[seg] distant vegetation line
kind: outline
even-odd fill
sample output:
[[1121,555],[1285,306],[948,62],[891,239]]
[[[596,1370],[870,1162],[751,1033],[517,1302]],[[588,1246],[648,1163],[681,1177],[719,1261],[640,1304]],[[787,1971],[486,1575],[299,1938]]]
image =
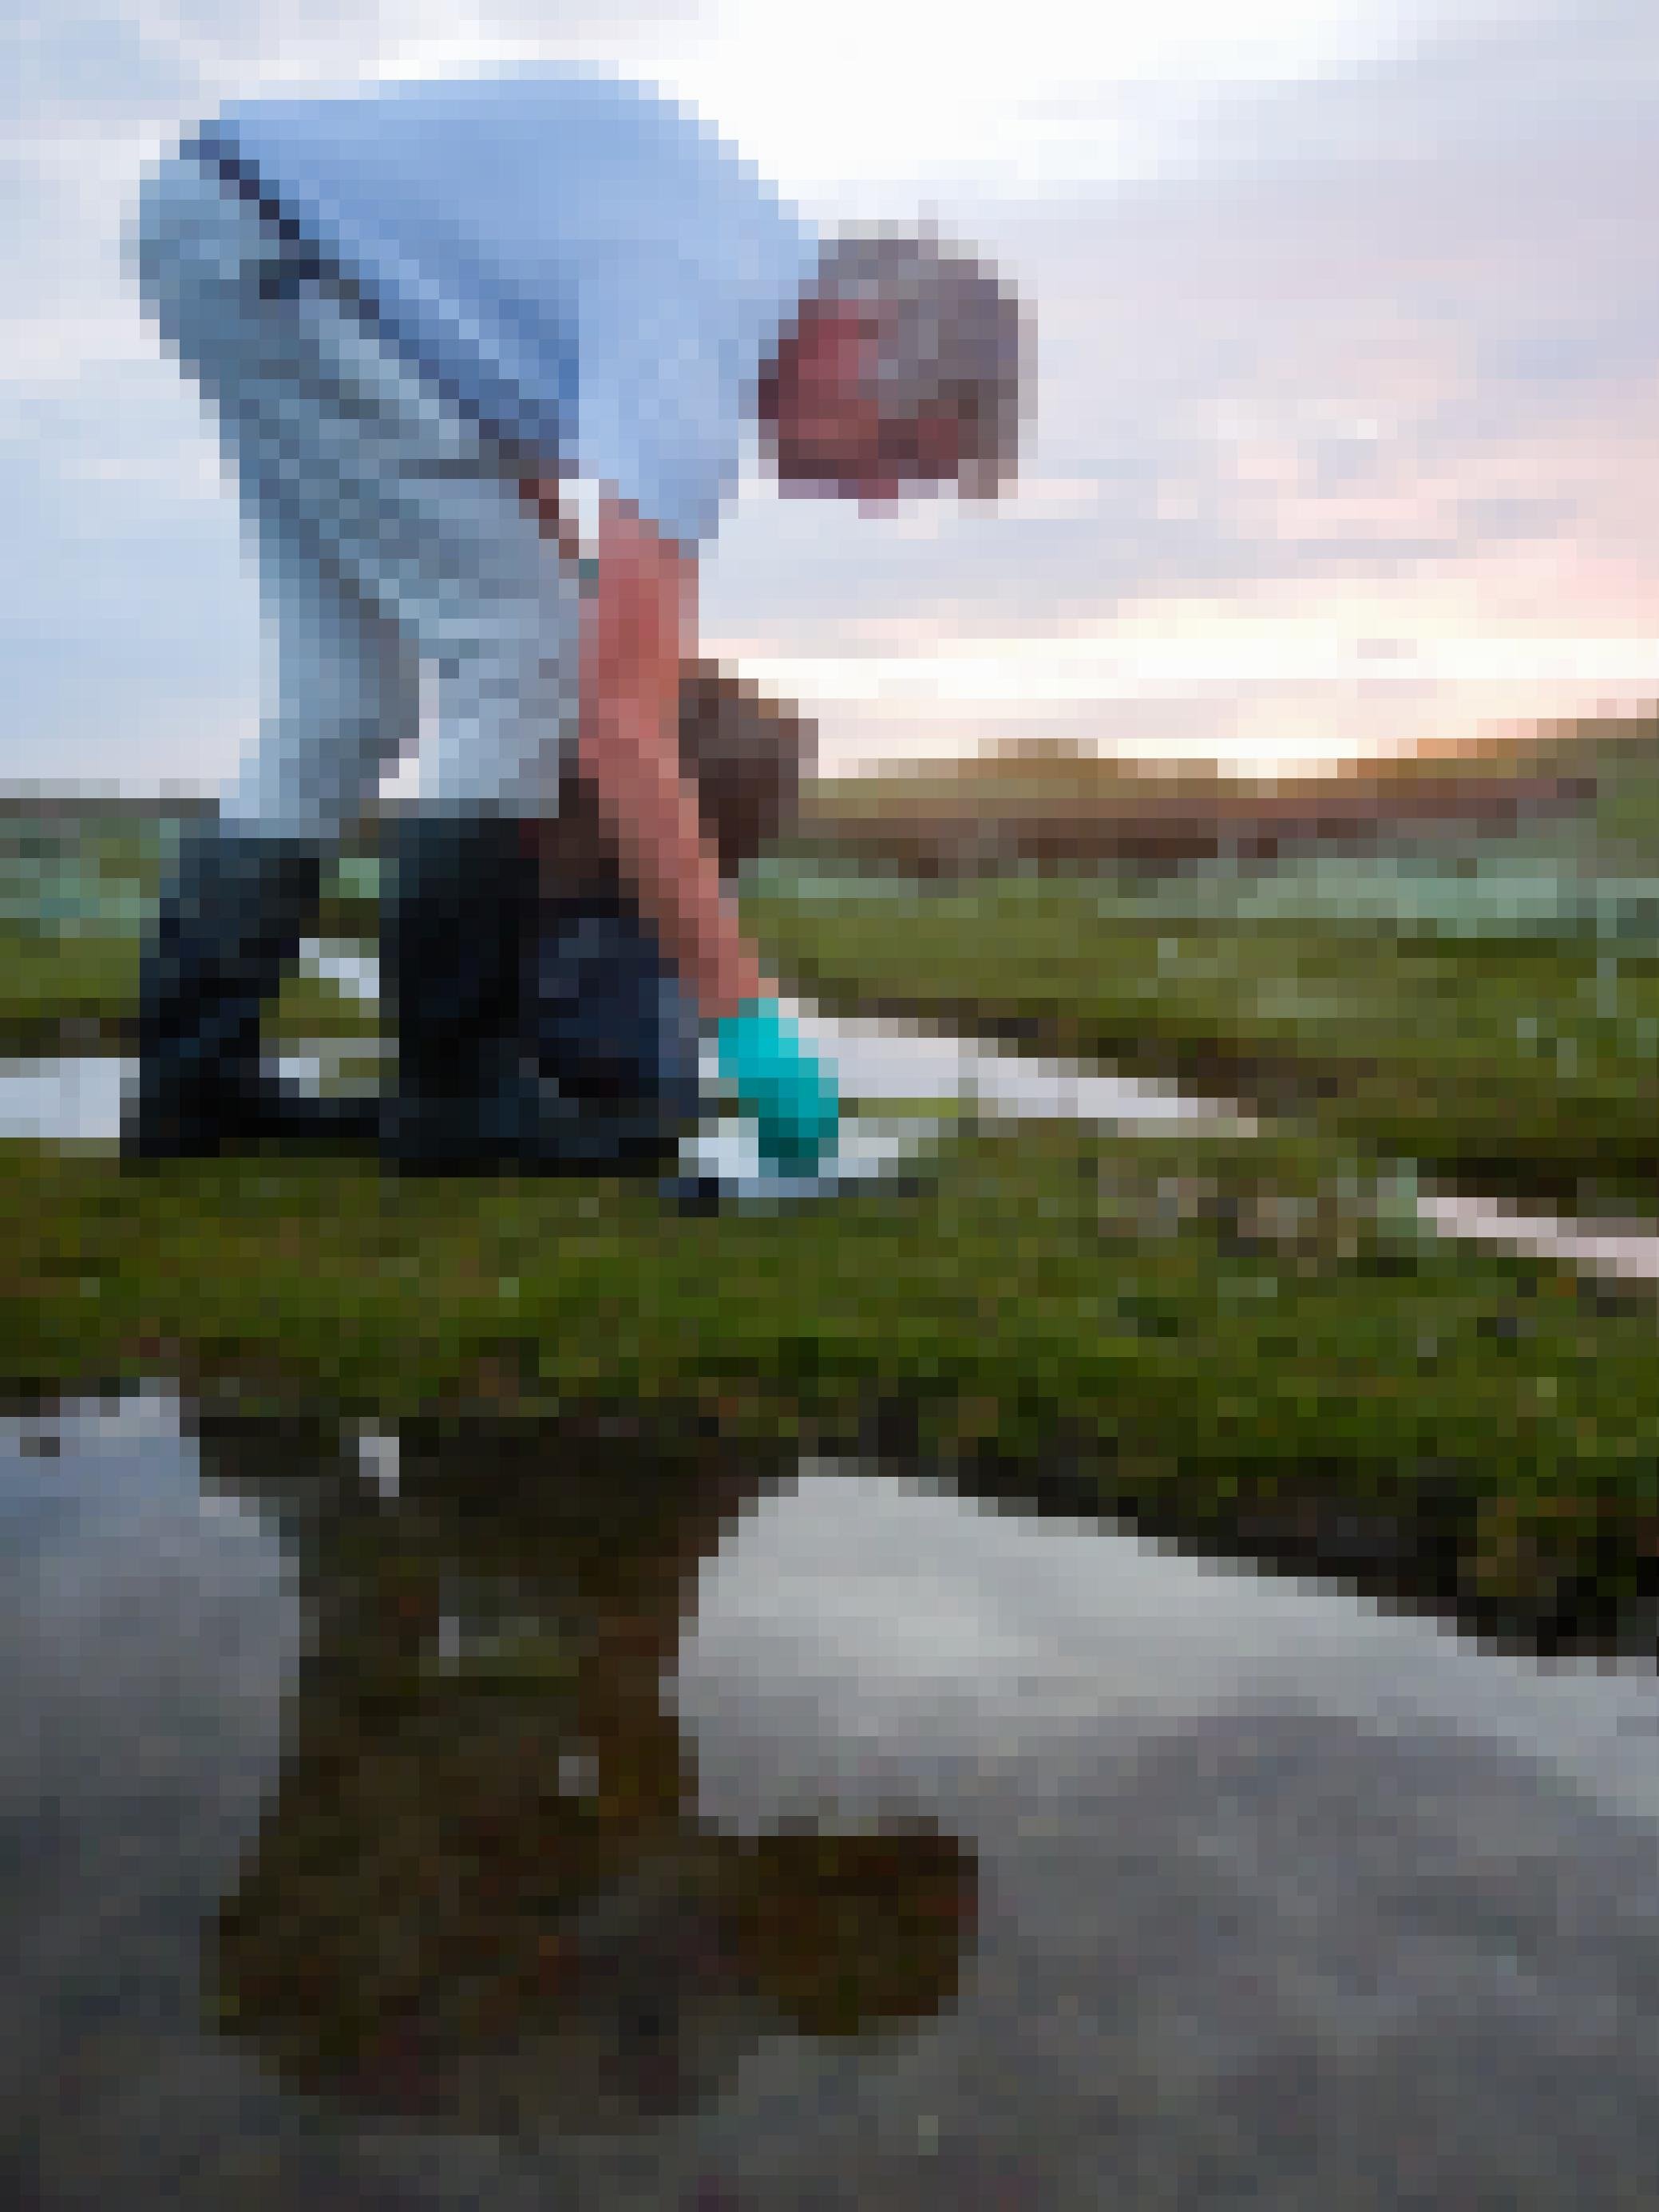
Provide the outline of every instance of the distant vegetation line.
[[1581,822],[1601,842],[1659,848],[1659,711],[1644,715],[1556,725],[1463,747],[1443,746],[1261,785],[1202,761],[1165,769],[1097,755],[1083,746],[1048,739],[1007,744],[958,763],[894,763],[877,774],[820,781],[808,793],[794,843],[805,858],[861,860],[922,877],[991,872],[1011,866],[1061,866],[1128,863],[1155,867],[1230,858],[1261,863],[1319,847],[1363,848],[1401,839],[1509,837],[1535,825]]
[[[1214,858],[1265,861],[1319,847],[1363,848],[1400,838],[1504,837],[1534,825],[1581,821],[1605,844],[1659,852],[1659,707],[1637,714],[1549,722],[1466,743],[1442,743],[1264,783],[1231,773],[1212,759],[1164,765],[1100,754],[1077,742],[1051,737],[1008,741],[954,762],[893,761],[871,771],[808,781],[787,851],[799,858],[877,865],[922,877],[989,872],[1008,866],[1178,865]],[[126,797],[31,786],[0,791],[0,842],[82,838],[102,827],[151,837],[164,826],[211,811],[213,800],[196,796]],[[375,823],[369,817],[353,842],[372,848]]]

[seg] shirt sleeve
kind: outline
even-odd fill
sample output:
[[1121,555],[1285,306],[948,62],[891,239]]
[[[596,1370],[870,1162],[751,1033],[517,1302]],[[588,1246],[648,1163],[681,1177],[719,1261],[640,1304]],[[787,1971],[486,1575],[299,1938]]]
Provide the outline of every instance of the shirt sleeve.
[[612,494],[689,549],[715,532],[723,501],[735,487],[741,450],[745,376],[735,347],[721,331],[718,295],[699,298],[696,276],[668,250],[636,250],[582,288],[576,314],[574,464],[576,476]]

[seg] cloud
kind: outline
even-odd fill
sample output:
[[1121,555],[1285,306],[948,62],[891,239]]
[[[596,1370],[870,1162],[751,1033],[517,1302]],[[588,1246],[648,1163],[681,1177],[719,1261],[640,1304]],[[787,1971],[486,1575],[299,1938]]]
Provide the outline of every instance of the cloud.
[[[1645,208],[1659,108],[1659,32],[1633,8],[1590,8],[1465,28],[1362,75],[1237,97],[1186,165],[1058,204],[963,198],[952,211],[959,230],[978,228],[1037,305],[1041,369],[1032,475],[1087,490],[1012,506],[992,525],[951,520],[922,544],[855,534],[839,522],[790,536],[781,558],[758,512],[732,532],[715,602],[804,654],[890,649],[901,631],[1010,640],[1242,616],[1316,643],[1322,635],[1580,635],[1584,692],[1624,696],[1623,678],[1601,680],[1595,639],[1646,635],[1659,575],[1651,520],[1659,495],[1659,293],[1646,272]],[[1501,696],[1476,679],[1427,681],[1418,696],[1325,696],[1324,718],[1376,737],[1405,714],[1462,722]],[[1225,714],[1204,703],[1212,747],[1264,742],[1276,716],[1312,744],[1310,696],[1242,688]],[[1501,712],[1562,711],[1571,654],[1557,686],[1503,689]],[[869,750],[870,715],[840,720],[846,747]],[[1103,701],[1098,727],[1120,732],[1139,709]],[[1190,741],[1189,722],[1168,702],[1158,724]]]
[[[704,566],[709,635],[781,654],[860,653],[929,638],[1065,636],[1124,626],[1244,619],[1402,638],[1443,632],[1643,633],[1659,580],[1650,518],[1659,502],[1659,289],[1646,274],[1645,210],[1659,110],[1659,34],[1644,4],[1485,8],[1437,3],[1393,14],[1313,82],[1219,89],[1195,80],[1077,97],[1066,125],[1139,128],[1145,158],[1135,175],[1047,198],[967,176],[939,212],[1005,269],[1036,313],[1036,403],[1022,494],[991,514],[943,503],[884,525],[829,503],[745,497]],[[118,184],[169,101],[180,119],[221,91],[478,41],[583,40],[623,22],[647,58],[687,27],[687,11],[643,5],[623,17],[502,5],[460,18],[429,9],[285,7],[281,21],[222,5],[60,19],[30,63],[38,128],[0,179],[20,241],[0,362],[0,398],[35,465],[12,477],[23,611],[0,609],[0,651],[72,629],[73,594],[95,593],[107,653],[123,652],[122,592],[185,664],[211,625],[248,638],[245,579],[210,568],[203,433],[109,269]],[[117,23],[77,108],[76,58]],[[150,580],[174,562],[187,580],[163,607]],[[137,88],[121,128],[121,70]]]
[[[1659,100],[1631,57],[1639,27],[1627,11],[1605,9],[1579,22],[1541,21],[1394,65],[1377,78],[1252,97],[1219,149],[1193,168],[1056,207],[982,208],[988,234],[1038,307],[1040,368],[1034,473],[1091,489],[1069,505],[1014,502],[991,537],[970,525],[938,533],[919,590],[975,612],[1038,620],[1046,599],[1064,623],[1082,595],[1099,611],[1160,591],[1218,592],[1341,574],[1474,566],[1527,540],[1559,547],[1568,595],[1575,563],[1650,556],[1629,540],[1621,471],[1650,484],[1659,384],[1659,290],[1647,279],[1638,223]],[[828,625],[891,603],[895,557],[829,527],[791,555],[810,564]],[[1549,83],[1576,92],[1576,107],[1545,100]]]
[[1216,113],[1196,173],[1244,172],[1308,179],[1346,169],[1370,173],[1381,185],[1420,166],[1443,167],[1449,161],[1493,173],[1541,149],[1547,158],[1590,150],[1649,127],[1659,82],[1659,45],[1645,0],[1502,0],[1502,4],[1443,4],[1443,0],[1422,0],[1401,15],[1400,33],[1386,52],[1370,47],[1355,53],[1352,68],[1334,71],[1305,99],[1298,88],[1266,87],[1230,102]]

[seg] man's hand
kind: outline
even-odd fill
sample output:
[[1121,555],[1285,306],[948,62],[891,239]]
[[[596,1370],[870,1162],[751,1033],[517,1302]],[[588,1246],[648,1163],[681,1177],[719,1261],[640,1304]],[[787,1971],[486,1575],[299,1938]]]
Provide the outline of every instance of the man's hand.
[[720,1023],[716,1033],[721,1071],[735,1086],[739,1101],[756,1117],[762,1154],[770,1166],[787,1174],[808,1174],[815,1169],[836,1137],[840,1105],[833,1076],[803,1046],[795,1027],[780,1012],[775,1001],[756,1000]]

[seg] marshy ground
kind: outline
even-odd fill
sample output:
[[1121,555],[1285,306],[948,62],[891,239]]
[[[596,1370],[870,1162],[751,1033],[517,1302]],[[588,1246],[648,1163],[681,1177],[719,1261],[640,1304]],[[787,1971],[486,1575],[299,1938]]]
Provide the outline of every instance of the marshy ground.
[[[1002,884],[951,894],[804,878],[755,888],[750,915],[784,972],[843,1008],[884,1004],[1251,1091],[1259,1115],[1125,1123],[998,1109],[996,1081],[963,1081],[932,1188],[792,1215],[684,1218],[616,1182],[389,1181],[364,1161],[247,1158],[123,1172],[109,1147],[48,1129],[0,1142],[0,1227],[12,1292],[0,1341],[0,1662],[3,1662],[0,2197],[40,2209],[533,2212],[553,2202],[688,2212],[1081,2212],[1123,2206],[1644,2208],[1659,2197],[1655,1765],[1659,1402],[1651,1290],[1434,1237],[1418,1208],[1429,1164],[1632,1208],[1644,1190],[1640,1096],[1659,965],[1582,943],[1395,946],[1376,933],[1104,910],[1100,886]],[[57,877],[58,907],[10,915],[9,1048],[100,1060],[124,1040],[147,880],[120,851]],[[336,945],[283,1008],[288,1042],[374,1043],[364,884],[343,883],[325,923]]]
[[[1428,1183],[1635,1214],[1652,1210],[1659,953],[1555,935],[1474,939],[1144,910],[1103,880],[1010,880],[943,890],[773,872],[746,899],[747,915],[781,971],[829,1006],[900,1011],[1240,1097],[1262,1114],[1255,1134],[1008,1121],[967,1102],[925,1198],[870,1193],[799,1218],[669,1220],[647,1189],[492,1181],[399,1189],[360,1162],[234,1161],[126,1176],[97,1148],[11,1142],[0,1155],[0,1212],[21,1296],[1,1352],[6,1383],[22,1393],[157,1373],[392,1414],[475,1401],[540,1410],[586,1400],[682,1411],[772,1437],[908,1437],[915,1450],[1049,1484],[1213,1538],[1349,1550],[1450,1605],[1540,1630],[1644,1618],[1659,1571],[1651,1294],[1564,1266],[1471,1249],[1425,1234],[1413,1198]],[[83,866],[78,921],[9,924],[18,950],[0,1016],[14,1047],[119,1040],[137,969],[132,928],[107,925],[149,889],[130,854]],[[289,987],[276,1027],[287,1040],[374,1041],[377,1008],[349,979],[373,908],[349,873],[329,902],[337,957]]]

